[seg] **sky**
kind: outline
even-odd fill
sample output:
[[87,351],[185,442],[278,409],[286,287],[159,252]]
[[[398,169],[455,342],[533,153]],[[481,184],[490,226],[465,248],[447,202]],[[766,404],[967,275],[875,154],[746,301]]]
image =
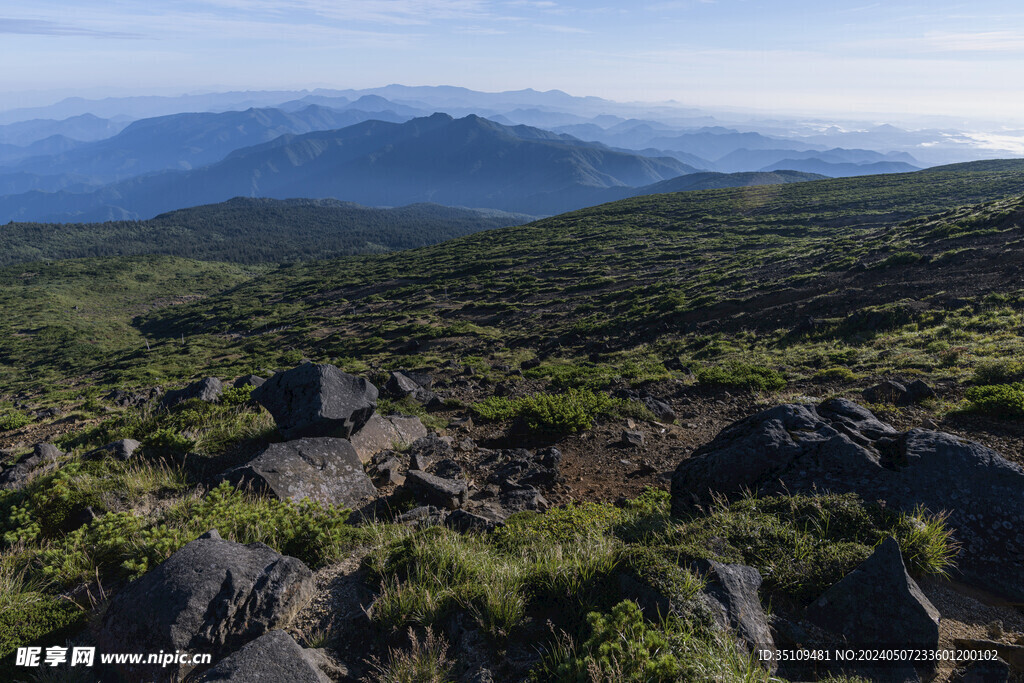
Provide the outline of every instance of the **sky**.
[[550,89],[623,101],[678,101],[681,105],[847,115],[871,112],[946,115],[1024,121],[1024,4],[1016,0],[932,1],[868,0],[591,0],[99,0],[0,0],[0,109],[47,104],[70,94],[90,97],[234,90],[376,87],[392,83],[411,85],[456,85],[479,90]]

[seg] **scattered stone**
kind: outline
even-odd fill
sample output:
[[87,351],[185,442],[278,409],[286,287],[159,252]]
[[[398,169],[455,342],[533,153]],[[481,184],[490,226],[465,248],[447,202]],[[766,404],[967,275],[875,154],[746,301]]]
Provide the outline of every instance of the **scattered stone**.
[[253,374],[249,374],[238,378],[232,384],[232,388],[241,388],[249,386],[256,388],[265,383],[265,379],[259,376]]
[[447,516],[447,511],[432,505],[424,505],[413,509],[401,515],[397,518],[400,523],[416,525],[417,526],[432,526],[442,524]]
[[376,387],[366,380],[345,373],[333,365],[319,364],[304,364],[273,376],[253,391],[252,398],[265,407],[274,418],[281,433],[288,439],[319,436],[347,438],[360,429],[374,414],[378,393]]
[[644,405],[653,413],[658,421],[663,422],[670,423],[674,422],[677,416],[675,411],[670,404],[652,396],[645,396],[643,400]]
[[841,636],[854,647],[891,647],[897,645],[908,648],[936,649],[939,638],[939,612],[924,595],[905,569],[898,542],[890,536],[879,545],[871,556],[807,607],[805,615],[810,622],[826,630]]
[[964,639],[958,638],[954,640],[954,644],[958,650],[983,651],[996,651],[1000,659],[1004,660],[1010,668],[1018,672],[1024,672],[1024,646],[1017,644],[1007,644],[995,640],[981,639]]
[[250,486],[257,490],[271,493],[280,499],[300,500],[306,498],[328,505],[352,507],[376,493],[376,489],[363,470],[359,457],[350,443],[343,439],[321,437],[300,439],[283,443],[271,444],[249,462],[224,473],[221,478],[238,487]]
[[160,397],[163,393],[162,387],[155,387],[145,391],[133,393],[119,389],[112,391],[103,397],[105,400],[119,407],[140,407]]
[[38,457],[41,463],[47,463],[54,462],[64,454],[59,448],[49,443],[38,443],[33,446],[33,456]]
[[248,683],[254,681],[261,683],[330,683],[330,679],[316,665],[313,658],[285,631],[273,630],[251,641],[235,652],[223,659],[197,679],[197,683]]
[[36,411],[33,415],[35,419],[40,420],[53,418],[61,415],[64,412],[59,408],[55,407],[52,407]]
[[453,429],[469,430],[473,429],[474,424],[471,416],[467,416],[456,418],[450,421],[449,427]]
[[1010,679],[1010,665],[999,657],[995,659],[975,661],[956,671],[950,679],[951,683],[1007,683]]
[[833,399],[816,406],[789,404],[763,411],[730,425],[678,466],[672,478],[672,510],[677,515],[711,503],[715,496],[737,497],[747,490],[763,495],[824,492],[855,493],[868,502],[882,500],[893,509],[912,511],[920,505],[934,512],[949,511],[946,522],[962,545],[952,573],[961,580],[1018,602],[1024,601],[1024,574],[1018,570],[1024,560],[1024,540],[1020,538],[1021,501],[1024,496],[1024,469],[983,446],[946,433],[916,429],[901,434],[858,405],[844,399]]
[[496,452],[483,463],[487,465],[497,465],[487,480],[506,489],[517,488],[525,486],[550,486],[563,481],[558,471],[563,456],[557,448],[549,447],[532,453],[525,449],[507,449]]
[[408,470],[404,487],[409,490],[416,500],[421,502],[450,510],[454,510],[464,506],[468,499],[468,487],[465,481],[457,481],[446,479],[418,470]]
[[621,436],[621,444],[628,447],[641,448],[645,445],[645,438],[643,433],[639,431],[627,430],[623,430]]
[[381,451],[404,447],[426,435],[427,431],[418,418],[412,417],[395,416],[383,417],[375,412],[366,423],[356,432],[352,435],[350,440],[360,459],[364,462],[368,461],[372,456]]
[[[123,588],[111,599],[97,634],[97,646],[104,651],[122,651],[128,643],[139,652],[182,651],[209,653],[216,659],[273,629],[286,625],[311,598],[314,590],[313,573],[297,558],[283,556],[259,542],[245,545],[221,539],[215,529],[187,544],[158,566]],[[165,667],[126,664],[119,667],[126,680],[174,680],[188,673],[190,664],[171,664]]]
[[121,439],[116,441],[109,443],[92,452],[92,455],[101,455],[105,454],[123,460],[128,460],[142,444],[138,441],[133,439]]
[[467,510],[457,509],[450,513],[445,520],[445,525],[453,529],[462,533],[474,532],[485,533],[494,529],[496,525],[494,521],[483,516],[466,511]]
[[504,488],[499,496],[500,504],[505,510],[511,512],[531,510],[532,511],[545,510],[549,508],[550,504],[544,496],[533,486]]
[[[44,466],[53,462],[56,458],[45,457],[34,449],[32,453],[24,455],[11,466],[4,468],[0,473],[0,489],[19,490],[25,487],[35,472]],[[50,444],[40,444],[48,446]],[[48,454],[49,449],[45,449]]]
[[452,457],[454,453],[451,444],[435,434],[428,435],[414,441],[409,449],[410,469],[415,470],[427,471],[437,461]]
[[187,400],[196,399],[207,402],[216,402],[223,391],[223,385],[220,379],[213,377],[207,377],[181,389],[167,392],[163,397],[161,405],[166,408],[170,408]]

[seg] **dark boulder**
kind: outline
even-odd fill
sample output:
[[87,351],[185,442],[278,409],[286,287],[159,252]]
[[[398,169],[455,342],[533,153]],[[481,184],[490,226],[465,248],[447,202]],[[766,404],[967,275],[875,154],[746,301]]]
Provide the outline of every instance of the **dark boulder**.
[[12,465],[0,471],[0,489],[20,490],[28,484],[33,475],[47,465],[52,465],[60,454],[59,450],[49,444],[37,444],[34,448],[32,453],[23,455]]
[[441,460],[451,458],[454,454],[451,443],[432,433],[414,441],[408,451],[410,459],[410,469],[426,471],[435,463]]
[[898,542],[890,536],[878,546],[872,555],[808,606],[805,613],[807,620],[825,630],[840,636],[852,647],[890,647],[934,649],[938,646],[940,615],[906,571]]
[[948,510],[947,524],[962,544],[953,573],[961,579],[1016,601],[1024,601],[1024,574],[1018,569],[1024,560],[1024,514],[1024,470],[988,448],[946,433],[916,429],[901,434],[849,400],[834,399],[817,406],[783,404],[734,423],[678,466],[672,477],[672,508],[675,515],[687,514],[698,506],[709,506],[717,495],[739,497],[747,490],[763,495],[824,492],[855,493],[867,502],[884,501],[889,507],[910,512],[921,506],[935,514]]
[[645,396],[643,400],[644,405],[653,413],[657,420],[662,422],[671,423],[675,421],[677,417],[676,413],[672,406],[666,402],[651,396]]
[[223,383],[217,377],[207,377],[181,389],[167,392],[161,400],[161,405],[168,408],[172,407],[187,400],[196,399],[208,402],[216,402],[223,391]]
[[[110,652],[124,651],[128,645],[135,652],[183,651],[211,654],[215,660],[271,630],[286,625],[311,598],[315,587],[312,573],[299,559],[283,556],[260,542],[244,545],[222,539],[214,530],[187,544],[159,565],[115,594],[103,616],[96,638],[98,648]],[[124,665],[119,667],[125,680],[165,681],[179,678],[188,672],[190,665],[172,664],[165,667],[150,665]]]
[[197,683],[248,683],[255,681],[262,683],[330,683],[330,678],[317,667],[315,657],[310,655],[309,651],[299,646],[289,634],[281,630],[273,630],[251,641],[219,662],[197,679]]
[[345,373],[333,365],[307,363],[274,375],[251,393],[252,397],[270,412],[286,439],[321,436],[347,438],[362,427],[374,413],[378,394],[376,387],[366,380]]
[[364,471],[360,459],[351,444],[343,439],[322,437],[301,439],[270,445],[249,462],[224,473],[221,478],[238,487],[251,487],[257,490],[271,493],[279,498],[297,501],[306,498],[328,505],[352,507],[376,493],[376,489]]
[[59,448],[49,443],[38,443],[33,446],[33,456],[38,457],[41,463],[47,463],[54,462],[64,454]]
[[622,431],[620,442],[623,446],[635,448],[643,448],[645,441],[644,434],[637,430],[627,430]]
[[466,481],[445,479],[419,470],[408,470],[404,486],[413,496],[416,500],[422,503],[452,510],[462,507],[468,501],[468,487]]
[[923,381],[919,379],[907,385],[906,400],[910,403],[917,403],[926,399],[933,398],[936,394],[935,390]]
[[907,388],[901,383],[890,380],[886,380],[880,383],[866,389],[862,392],[862,396],[869,403],[902,405],[908,403],[907,396]]

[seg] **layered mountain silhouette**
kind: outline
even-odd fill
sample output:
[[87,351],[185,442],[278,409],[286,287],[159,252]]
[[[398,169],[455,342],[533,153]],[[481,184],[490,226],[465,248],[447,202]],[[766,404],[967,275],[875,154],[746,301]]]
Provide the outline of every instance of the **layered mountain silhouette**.
[[[637,188],[695,171],[690,167],[672,158],[650,158],[526,126],[504,126],[473,115],[457,120],[443,113],[399,123],[372,120],[335,130],[281,136],[269,142],[234,151],[221,161],[192,170],[154,173],[107,185],[92,193],[36,192],[0,197],[0,220],[100,220],[149,217],[178,208],[218,202],[237,196],[335,198],[372,206],[395,206],[423,202],[514,211],[536,215],[553,214],[617,198],[603,192],[609,188]],[[123,134],[135,135],[130,126]]]
[[108,183],[156,171],[175,169],[191,169],[218,161],[234,150],[270,141],[283,135],[342,128],[370,119],[404,121],[407,117],[390,112],[370,112],[352,108],[341,111],[311,104],[298,112],[286,112],[279,109],[254,109],[217,113],[186,113],[143,119],[132,123],[119,133],[109,138],[24,158],[6,167],[13,173],[27,173],[43,177],[70,174],[88,178],[95,183]]

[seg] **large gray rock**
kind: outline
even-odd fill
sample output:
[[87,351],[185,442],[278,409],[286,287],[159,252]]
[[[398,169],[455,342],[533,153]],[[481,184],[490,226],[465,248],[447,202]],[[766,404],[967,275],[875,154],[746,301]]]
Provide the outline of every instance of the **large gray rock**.
[[872,555],[808,606],[805,615],[808,621],[828,631],[841,636],[854,647],[889,647],[935,649],[938,644],[940,615],[906,571],[897,541],[891,536],[878,546]]
[[376,387],[365,379],[352,376],[331,365],[307,363],[274,375],[252,392],[252,397],[270,412],[282,434],[288,439],[322,436],[348,438],[365,424],[374,413],[378,394]]
[[408,446],[420,438],[427,436],[427,430],[418,418],[395,415],[384,417],[375,413],[356,433],[351,436],[350,440],[359,457],[363,462],[367,462],[372,456],[382,451]]
[[20,490],[26,486],[37,471],[41,471],[48,465],[53,465],[62,454],[60,450],[51,444],[45,443],[34,444],[32,453],[24,455],[10,466],[0,470],[0,489]]
[[330,679],[317,667],[315,659],[287,633],[281,630],[273,630],[255,639],[219,662],[197,679],[197,683],[330,683]]
[[352,445],[345,439],[321,437],[300,439],[283,443],[271,444],[250,461],[223,474],[221,478],[240,488],[251,487],[256,490],[272,494],[279,498],[297,501],[307,498],[328,505],[352,507],[376,493],[376,489],[364,471],[358,455]]
[[129,460],[132,456],[141,445],[139,441],[129,438],[125,438],[109,443],[87,454],[95,457],[105,455],[109,455],[122,460]]
[[[102,651],[173,652],[177,650],[210,654],[216,659],[273,629],[286,625],[309,600],[314,592],[313,573],[299,559],[283,556],[260,542],[244,545],[224,540],[213,530],[184,546],[165,561],[115,594],[104,614],[97,636],[97,645]],[[124,665],[119,669],[126,680],[173,681],[187,673],[191,665],[171,665],[164,667],[153,665]]]
[[265,383],[265,379],[256,375],[250,374],[237,378],[232,384],[232,388],[241,388],[249,386],[256,388]]
[[953,572],[965,581],[1017,601],[1024,601],[1024,508],[1024,470],[988,448],[946,433],[916,429],[901,434],[849,400],[834,399],[817,406],[783,404],[734,423],[678,466],[672,478],[672,513],[682,515],[712,503],[714,496],[739,497],[746,489],[764,495],[825,492],[856,493],[867,502],[882,500],[891,508],[910,511],[921,505],[933,513],[948,512],[947,522],[962,545]]
[[161,400],[163,406],[169,408],[190,399],[197,399],[208,402],[216,402],[223,391],[223,383],[217,377],[207,377],[181,389],[167,392]]

